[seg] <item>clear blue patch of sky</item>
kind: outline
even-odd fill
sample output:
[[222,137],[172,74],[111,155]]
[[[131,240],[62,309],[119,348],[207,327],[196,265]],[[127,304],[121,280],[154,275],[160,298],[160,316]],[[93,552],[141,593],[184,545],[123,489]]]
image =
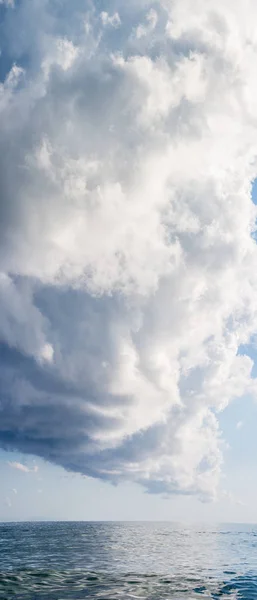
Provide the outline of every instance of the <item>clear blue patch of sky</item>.
[[13,60],[8,54],[5,47],[4,31],[5,25],[5,20],[7,13],[8,8],[4,4],[0,4],[0,31],[1,35],[0,40],[0,82],[3,82],[5,80],[6,76],[13,64]]
[[27,71],[34,65],[38,50],[36,42],[37,38],[37,28],[33,24],[33,20],[28,21],[26,12],[22,10],[22,0],[16,0],[14,7],[0,4],[0,82],[3,82],[10,71],[11,67],[16,64]]
[[252,199],[255,205],[256,204],[257,206],[257,179],[255,179],[252,184]]
[[238,352],[238,354],[242,356],[246,355],[250,357],[253,362],[252,372],[251,374],[253,378],[257,378],[257,354],[256,349],[257,351],[256,344],[256,339],[254,338],[253,337],[249,344],[243,344],[239,347]]
[[239,466],[248,465],[256,466],[257,446],[256,426],[257,420],[257,402],[252,398],[247,396],[234,400],[219,416],[219,422],[224,438],[230,447],[225,452],[225,458],[226,468],[230,467],[232,463]]
[[[253,361],[252,376],[253,378],[257,378],[257,348],[256,341],[253,337],[249,344],[245,344],[240,346],[238,350],[238,354],[241,355],[245,355],[249,356],[252,360]],[[252,183],[252,189],[251,194],[253,203],[257,206],[257,177]],[[257,237],[256,233],[253,233],[253,237],[257,242]],[[256,224],[256,229],[257,227],[257,222]]]
[[6,78],[12,67],[13,63],[13,58],[5,53],[1,53],[0,56],[0,82],[4,82]]

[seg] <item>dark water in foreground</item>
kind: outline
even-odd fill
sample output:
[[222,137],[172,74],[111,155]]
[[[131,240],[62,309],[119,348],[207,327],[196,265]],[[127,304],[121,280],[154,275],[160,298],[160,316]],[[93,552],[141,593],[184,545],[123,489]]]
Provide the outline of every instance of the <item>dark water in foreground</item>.
[[257,526],[187,526],[164,523],[25,523],[19,524],[0,524],[0,597],[6,600],[11,598],[60,600],[69,598],[135,599],[173,600],[180,599],[257,599]]

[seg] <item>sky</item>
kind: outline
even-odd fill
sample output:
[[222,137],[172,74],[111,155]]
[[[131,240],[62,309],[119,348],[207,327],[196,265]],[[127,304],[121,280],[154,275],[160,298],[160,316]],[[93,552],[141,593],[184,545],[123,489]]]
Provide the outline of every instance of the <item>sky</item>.
[[190,520],[256,522],[257,466],[257,370],[256,351],[257,315],[257,262],[256,233],[257,199],[257,36],[256,27],[257,7],[254,0],[196,0],[193,12],[190,0],[94,0],[0,0],[0,505],[0,520]]

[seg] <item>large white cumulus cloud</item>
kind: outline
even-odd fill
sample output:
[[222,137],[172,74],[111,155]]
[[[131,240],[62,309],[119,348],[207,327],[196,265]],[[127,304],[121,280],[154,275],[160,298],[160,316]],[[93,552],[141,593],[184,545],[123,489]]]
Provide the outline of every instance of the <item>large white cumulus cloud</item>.
[[1,192],[0,221],[0,324],[1,354],[0,445],[39,455],[73,470],[115,482],[126,478],[140,482],[152,492],[193,493],[205,498],[216,494],[222,461],[222,444],[217,415],[233,398],[256,393],[256,381],[251,377],[252,361],[239,350],[257,330],[257,254],[254,236],[256,209],[251,199],[251,184],[257,172],[257,91],[255,69],[257,57],[256,10],[254,0],[220,1],[197,0],[192,11],[190,0],[126,3],[120,1],[94,3],[20,0],[16,5],[2,6],[3,65],[7,65],[0,86],[0,170]]

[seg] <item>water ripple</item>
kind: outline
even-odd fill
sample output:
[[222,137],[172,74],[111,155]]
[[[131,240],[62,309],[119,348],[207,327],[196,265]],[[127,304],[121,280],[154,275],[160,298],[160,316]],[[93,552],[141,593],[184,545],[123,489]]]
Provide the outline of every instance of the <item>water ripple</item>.
[[0,524],[0,598],[6,600],[16,599],[33,600],[47,599],[54,600],[97,598],[104,600],[127,600],[131,599],[160,600],[192,600],[196,599],[231,600],[257,600],[257,567],[253,539],[256,535],[256,529],[251,527],[191,528],[165,523],[154,524],[132,523],[29,523],[23,524]]

